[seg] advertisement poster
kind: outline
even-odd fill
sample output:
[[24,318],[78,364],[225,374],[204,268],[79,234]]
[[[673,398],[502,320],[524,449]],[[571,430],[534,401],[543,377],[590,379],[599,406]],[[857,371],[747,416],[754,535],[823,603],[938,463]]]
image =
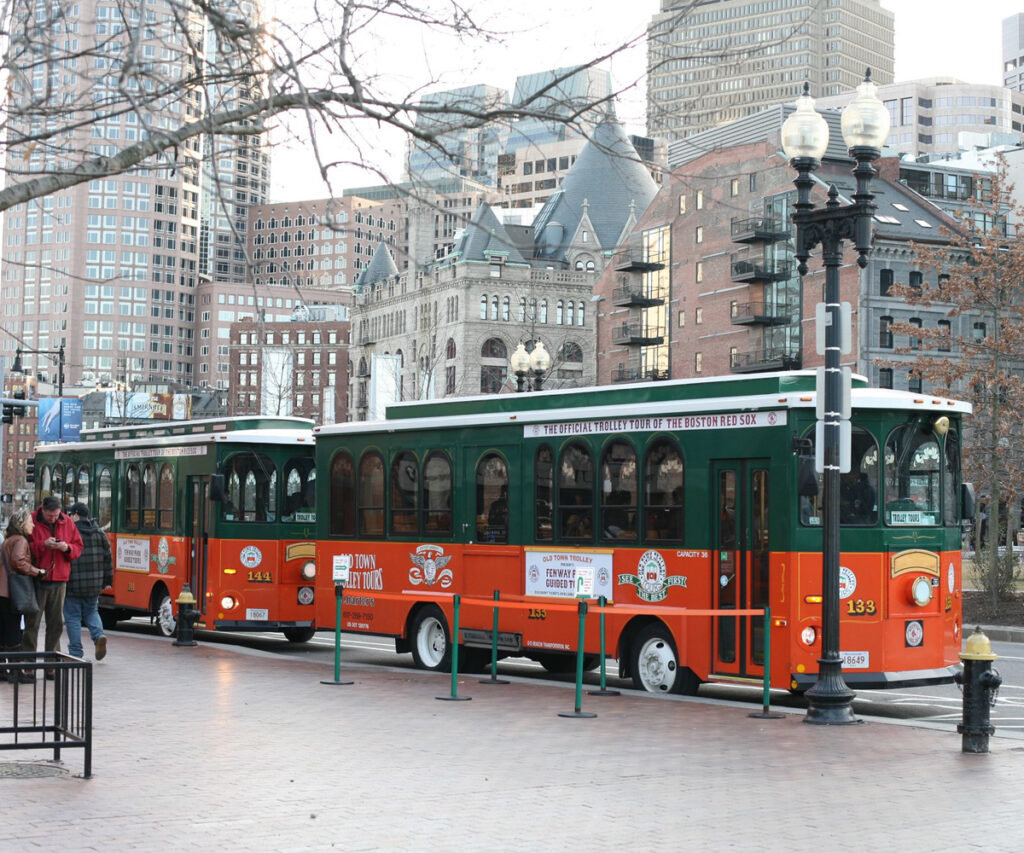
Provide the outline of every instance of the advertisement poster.
[[603,596],[610,602],[613,598],[612,568],[613,564],[613,550],[587,549],[559,552],[543,549],[527,549],[525,555],[525,569],[526,573],[525,594],[531,596],[575,598],[577,570],[586,573],[593,572],[593,588],[591,597]]
[[38,441],[73,442],[79,440],[82,427],[83,405],[79,398],[41,398],[39,402],[38,415]]

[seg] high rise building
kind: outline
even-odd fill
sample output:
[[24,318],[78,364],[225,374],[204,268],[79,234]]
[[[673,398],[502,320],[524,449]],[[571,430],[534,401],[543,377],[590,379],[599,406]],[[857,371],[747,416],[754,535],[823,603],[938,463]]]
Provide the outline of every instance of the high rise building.
[[648,28],[648,134],[678,139],[762,110],[767,106],[792,100],[806,79],[814,96],[837,94],[855,87],[870,66],[876,84],[892,83],[894,64],[894,14],[873,0],[710,0],[696,4],[689,0],[663,0]]
[[1002,20],[1002,45],[1003,75],[1004,85],[1008,88],[1018,91],[1024,91],[1024,14],[1019,13]]
[[[49,383],[56,379],[56,359],[30,352],[66,349],[65,384],[76,384],[85,376],[97,382],[122,381],[190,387],[196,386],[196,288],[213,275],[228,281],[245,280],[237,239],[245,239],[247,205],[266,199],[266,158],[259,133],[243,131],[224,141],[195,137],[123,174],[98,178],[10,208],[4,214],[2,350],[23,349],[25,371]],[[8,55],[10,101],[6,127],[8,184],[75,168],[92,158],[114,156],[134,143],[198,119],[204,112],[238,104],[251,96],[229,72],[207,86],[191,85],[197,63],[215,61],[221,71],[258,57],[258,46],[240,47],[237,61],[217,52],[212,29],[198,6],[173,16],[140,4],[117,6],[93,0],[72,3],[60,0],[43,9],[23,4],[15,9]],[[227,0],[232,14],[251,17],[257,13],[248,0]],[[198,60],[185,43],[206,45],[204,59]],[[210,200],[216,192],[224,202],[215,208]],[[135,63],[129,71],[125,56]]]

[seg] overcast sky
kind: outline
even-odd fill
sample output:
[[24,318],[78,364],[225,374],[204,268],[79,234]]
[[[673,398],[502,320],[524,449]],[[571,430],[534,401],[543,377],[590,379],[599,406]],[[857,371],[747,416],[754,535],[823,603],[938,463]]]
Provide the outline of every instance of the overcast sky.
[[[482,25],[507,34],[501,43],[488,43],[469,53],[411,35],[402,50],[403,63],[392,63],[395,84],[409,90],[436,80],[427,90],[450,88],[482,82],[512,90],[518,75],[585,62],[644,33],[651,16],[660,9],[659,0],[518,0],[511,4],[482,0],[470,0]],[[895,13],[896,80],[904,80],[930,76],[953,76],[972,83],[1001,84],[1001,21],[1024,10],[1024,0],[882,0],[881,4]],[[640,83],[620,98],[618,113],[630,132],[644,133],[645,96],[642,80],[646,64],[646,45],[642,39],[633,48],[623,51],[607,63],[617,89]],[[326,194],[307,157],[293,146],[291,153],[281,152],[274,160],[272,201],[319,197]],[[400,179],[405,140],[397,134],[363,135],[365,156],[372,154],[393,179]],[[380,182],[374,176],[347,169],[334,189]]]

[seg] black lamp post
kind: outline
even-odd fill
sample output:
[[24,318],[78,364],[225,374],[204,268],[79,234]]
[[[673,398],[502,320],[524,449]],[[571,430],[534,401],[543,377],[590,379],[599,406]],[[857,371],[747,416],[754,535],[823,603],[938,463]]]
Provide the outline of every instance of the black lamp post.
[[794,182],[798,190],[793,221],[796,228],[796,256],[801,277],[806,276],[810,251],[820,244],[825,271],[824,302],[828,322],[825,328],[825,383],[817,392],[823,395],[823,497],[822,650],[817,681],[806,693],[809,703],[804,722],[822,724],[845,724],[858,722],[851,707],[855,693],[843,681],[839,639],[839,578],[840,538],[839,512],[840,482],[840,432],[842,397],[840,358],[840,327],[841,315],[839,277],[845,239],[852,240],[858,254],[858,266],[864,269],[871,246],[871,223],[875,208],[870,183],[875,171],[871,163],[878,158],[889,131],[890,113],[878,98],[868,70],[854,100],[843,110],[841,123],[844,139],[855,162],[857,185],[852,204],[840,205],[835,184],[830,186],[826,205],[816,210],[809,196],[814,183],[811,173],[817,169],[829,143],[828,123],[815,110],[807,83],[794,111],[782,127],[782,146],[798,176]]
[[57,356],[58,378],[57,385],[58,397],[62,397],[64,377],[65,355],[64,346],[62,343],[57,351],[43,351],[31,349],[16,349],[16,357],[11,367],[12,372],[23,373],[23,368],[21,362],[21,357],[23,353]]
[[510,365],[517,382],[517,392],[528,390],[538,391],[542,390],[543,377],[551,365],[551,357],[541,341],[536,341],[532,350],[527,352],[522,341],[510,358]]

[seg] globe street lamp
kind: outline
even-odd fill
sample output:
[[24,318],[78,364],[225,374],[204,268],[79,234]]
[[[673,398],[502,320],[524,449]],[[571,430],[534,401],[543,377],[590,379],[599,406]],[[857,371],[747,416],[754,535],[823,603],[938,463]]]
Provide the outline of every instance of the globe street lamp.
[[839,522],[840,436],[843,394],[839,357],[842,340],[839,270],[842,260],[844,239],[852,240],[858,254],[858,266],[864,269],[871,246],[871,222],[876,208],[870,183],[875,171],[871,164],[879,158],[891,124],[888,111],[878,98],[868,70],[855,98],[842,112],[841,127],[851,157],[855,160],[856,191],[851,204],[841,205],[835,185],[830,185],[826,206],[815,209],[809,195],[814,183],[811,173],[818,169],[829,142],[828,123],[815,111],[808,84],[782,129],[782,146],[796,173],[797,198],[793,220],[796,230],[796,256],[801,277],[806,276],[810,251],[820,244],[825,271],[824,308],[826,317],[824,387],[817,390],[823,397],[823,501],[822,648],[817,681],[806,693],[809,702],[805,722],[821,724],[844,724],[858,722],[851,707],[855,693],[843,682],[839,640]]
[[528,353],[524,345],[521,341],[510,358],[510,366],[517,382],[517,392],[528,390],[541,391],[544,374],[548,371],[551,365],[551,357],[541,341],[536,341],[532,350]]

